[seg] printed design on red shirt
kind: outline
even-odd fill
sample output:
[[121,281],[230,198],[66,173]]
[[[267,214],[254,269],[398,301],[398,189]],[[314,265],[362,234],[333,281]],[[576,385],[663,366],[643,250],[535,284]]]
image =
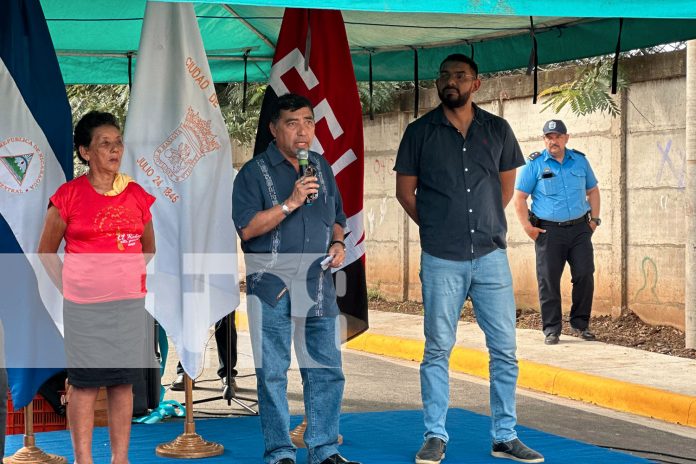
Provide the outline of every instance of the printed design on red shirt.
[[141,234],[137,233],[141,218],[139,212],[121,205],[112,205],[101,209],[97,214],[94,221],[94,231],[103,235],[115,237],[117,248],[122,251],[125,251],[127,247],[132,247],[140,240]]
[[220,145],[211,129],[212,120],[206,120],[201,118],[198,112],[189,106],[185,118],[172,133],[154,152],[154,161],[173,182],[180,182],[189,177],[197,163],[205,154],[218,149]]

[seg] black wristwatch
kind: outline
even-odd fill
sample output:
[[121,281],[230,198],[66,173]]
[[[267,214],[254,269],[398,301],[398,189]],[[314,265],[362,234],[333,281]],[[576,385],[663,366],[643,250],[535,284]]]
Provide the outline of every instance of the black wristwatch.
[[592,217],[591,216],[590,221],[595,223],[598,226],[602,225],[601,224],[601,219],[598,217]]
[[346,247],[345,243],[341,240],[334,240],[330,242],[329,247],[330,249],[334,244],[338,244],[342,245],[342,246],[345,251]]

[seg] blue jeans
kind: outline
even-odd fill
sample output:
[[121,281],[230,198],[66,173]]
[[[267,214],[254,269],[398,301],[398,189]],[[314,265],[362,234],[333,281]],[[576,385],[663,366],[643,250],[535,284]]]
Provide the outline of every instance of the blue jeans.
[[515,393],[518,371],[516,356],[515,320],[516,312],[510,269],[505,249],[498,249],[482,257],[469,261],[454,261],[439,259],[422,251],[420,273],[425,314],[424,318],[425,350],[420,369],[422,399],[424,408],[425,438],[438,437],[447,442],[449,438],[445,428],[446,417],[449,403],[449,358],[456,339],[457,325],[465,299],[471,297],[477,321],[484,334],[490,358],[489,366],[490,382],[491,435],[494,442],[504,442],[516,438],[516,416]]
[[307,428],[303,437],[308,449],[308,460],[310,464],[318,464],[332,455],[338,453],[339,420],[343,391],[345,383],[341,365],[340,338],[340,326],[338,318],[334,316],[301,318],[291,318],[291,300],[286,293],[274,307],[251,295],[248,296],[248,311],[253,354],[256,368],[259,409],[265,448],[264,461],[268,464],[273,464],[283,458],[295,459],[296,451],[289,435],[290,420],[287,397],[287,373],[291,360],[290,346],[293,339],[302,377],[305,412],[307,418]]

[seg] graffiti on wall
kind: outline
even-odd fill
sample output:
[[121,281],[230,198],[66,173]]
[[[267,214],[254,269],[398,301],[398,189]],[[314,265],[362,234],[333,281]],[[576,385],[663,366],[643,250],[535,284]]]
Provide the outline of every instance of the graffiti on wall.
[[391,176],[395,176],[395,172],[392,169],[396,160],[392,157],[387,158],[378,158],[374,160],[372,168],[373,168],[373,173],[381,184],[385,186],[387,179]]
[[370,208],[370,209],[367,215],[368,225],[368,236],[371,237],[376,227],[380,225],[384,222],[386,216],[387,210],[387,197],[383,197],[380,203],[379,219],[377,219],[374,208]]
[[673,143],[672,139],[668,139],[663,146],[661,142],[657,141],[657,147],[660,154],[660,162],[656,177],[656,182],[660,183],[664,176],[673,176],[677,182],[678,188],[685,188],[686,160],[686,153],[683,148],[673,149]]
[[642,261],[641,268],[643,279],[643,286],[635,293],[633,300],[634,303],[660,303],[656,290],[658,278],[658,269],[656,264],[652,258],[645,256]]

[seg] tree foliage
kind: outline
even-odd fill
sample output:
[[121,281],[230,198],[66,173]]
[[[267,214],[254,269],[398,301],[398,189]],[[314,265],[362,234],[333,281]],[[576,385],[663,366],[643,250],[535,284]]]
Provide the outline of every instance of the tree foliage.
[[[221,109],[231,137],[240,143],[246,145],[251,145],[255,140],[261,107],[267,84],[249,83],[247,90],[247,103],[246,112],[242,112],[243,85],[238,83],[216,85]],[[398,98],[400,94],[413,88],[413,82],[381,82],[373,82],[373,112],[382,113],[393,111],[398,107]],[[369,84],[361,81],[358,85],[358,92],[362,107],[363,114],[367,114],[369,110]]]
[[[391,112],[398,108],[399,98],[400,94],[408,91],[413,90],[413,82],[383,81],[374,81],[373,87],[372,109],[375,114]],[[370,103],[369,82],[358,82],[358,92],[362,107],[362,114],[368,114],[370,109]]]
[[127,85],[71,85],[67,87],[67,93],[72,110],[73,121],[73,125],[86,113],[93,110],[106,111],[114,114],[122,126],[124,125],[127,112],[130,91]]
[[247,100],[246,111],[243,111],[243,83],[231,83],[227,84],[216,85],[221,111],[229,133],[232,138],[241,144],[249,146],[254,143],[262,104],[267,85],[258,83],[249,83],[247,90]]
[[[246,111],[242,111],[243,83],[215,84],[221,111],[231,137],[242,145],[250,145],[254,143],[262,104],[267,85],[259,83],[249,83],[247,90],[247,102]],[[123,127],[126,118],[130,93],[128,85],[71,85],[66,88],[72,110],[73,126],[86,112],[94,110],[113,112]],[[413,89],[413,82],[382,82],[378,81],[373,83],[373,112],[380,113],[394,111],[398,106],[399,94]],[[369,112],[369,84],[361,81],[358,85],[358,91],[364,115]],[[83,172],[84,168],[75,155],[76,175]]]
[[[545,97],[541,111],[552,110],[557,114],[565,107],[568,106],[574,115],[581,116],[597,112],[610,114],[613,118],[620,114],[620,107],[611,94],[612,64],[611,60],[604,60],[579,69],[575,80],[548,88],[539,93],[539,97]],[[630,85],[620,66],[617,81],[617,90],[622,91],[627,89]]]
[[[558,114],[567,105],[574,114],[582,116],[597,111],[615,116],[620,113],[620,108],[610,94],[612,64],[610,60],[594,63],[580,69],[574,81],[551,87],[541,92],[540,97],[546,97],[542,111],[551,109]],[[249,146],[254,143],[262,104],[267,85],[258,83],[249,83],[247,90],[247,102],[246,111],[242,111],[243,91],[243,83],[216,84],[221,111],[231,137],[241,144]],[[87,112],[93,110],[107,111],[113,113],[123,126],[127,114],[130,92],[128,85],[71,85],[66,88],[73,114],[73,125]],[[373,85],[372,108],[375,113],[384,113],[397,110],[401,93],[413,91],[414,82],[374,81]],[[369,82],[358,82],[358,92],[364,114],[369,113],[370,105]],[[618,89],[625,90],[629,84],[620,67]],[[75,156],[75,174],[79,175],[86,169]],[[434,81],[420,81],[420,87],[427,88],[434,86]]]

